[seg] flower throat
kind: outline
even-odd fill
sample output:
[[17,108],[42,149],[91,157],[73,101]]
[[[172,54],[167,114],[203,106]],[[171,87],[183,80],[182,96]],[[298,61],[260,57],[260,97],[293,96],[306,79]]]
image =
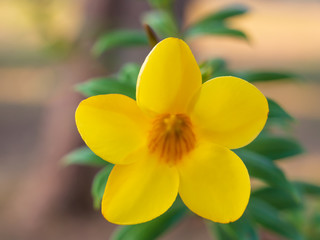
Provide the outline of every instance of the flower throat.
[[190,152],[194,148],[195,144],[195,135],[192,129],[192,125],[191,121],[189,117],[183,114],[163,114],[156,117],[153,123],[151,130],[149,134],[149,139],[148,147],[151,152],[159,155],[160,159],[170,164],[176,163],[181,160],[184,155]]

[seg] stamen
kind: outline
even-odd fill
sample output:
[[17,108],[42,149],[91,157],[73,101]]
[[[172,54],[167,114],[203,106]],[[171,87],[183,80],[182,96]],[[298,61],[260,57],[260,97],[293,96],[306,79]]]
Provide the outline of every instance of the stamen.
[[151,153],[159,154],[160,159],[168,163],[175,163],[182,159],[183,156],[188,153],[194,148],[195,144],[195,135],[192,128],[193,128],[191,121],[189,117],[183,114],[164,114],[157,117],[154,121],[151,130],[149,134],[149,142],[148,146]]

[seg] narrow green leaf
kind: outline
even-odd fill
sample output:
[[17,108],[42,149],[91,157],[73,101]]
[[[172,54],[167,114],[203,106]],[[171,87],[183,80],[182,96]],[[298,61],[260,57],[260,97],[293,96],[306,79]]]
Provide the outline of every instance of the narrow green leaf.
[[171,14],[166,11],[162,11],[160,10],[158,11],[154,11],[146,13],[143,17],[143,23],[147,24],[154,30],[157,35],[163,38],[170,37],[178,37],[178,28],[176,24],[176,22]]
[[212,23],[202,23],[196,24],[189,28],[186,32],[186,37],[188,38],[203,35],[210,35],[227,36],[239,38],[246,40],[248,40],[248,38],[246,34],[240,30],[231,28],[220,22],[216,22]]
[[119,30],[104,34],[102,37],[100,37],[94,45],[92,51],[95,56],[99,56],[100,55],[104,52],[112,48],[119,47],[143,46],[148,46],[148,40],[146,35],[143,31],[131,30]]
[[215,224],[210,228],[213,233],[213,237],[214,236],[219,240],[234,240],[235,238],[235,234],[232,230],[227,227],[223,228],[219,225],[217,224]]
[[119,72],[118,74],[118,78],[120,82],[127,84],[134,87],[135,89],[137,81],[141,66],[139,64],[133,63],[127,63],[129,64],[125,64]]
[[91,193],[93,200],[93,205],[94,209],[98,210],[100,207],[106,184],[109,176],[113,167],[113,164],[109,164],[98,172],[94,177],[91,189]]
[[128,84],[117,81],[116,78],[95,78],[83,83],[76,85],[76,90],[88,97],[103,94],[112,94],[110,93],[118,94],[122,94],[130,97],[134,99],[135,99],[135,87],[133,86],[128,85]]
[[297,198],[295,190],[291,184],[287,179],[284,174],[282,170],[275,165],[271,160],[259,154],[243,149],[233,150],[242,160],[246,166],[248,170],[250,176],[262,180],[270,185],[283,190],[291,194]]
[[167,10],[171,10],[171,9],[173,5],[174,0],[148,0],[149,3],[153,8]]
[[259,240],[258,234],[256,229],[252,222],[248,219],[247,219],[246,215],[243,215],[240,219],[235,222],[227,224],[222,224],[210,222],[209,225],[210,229],[214,231],[215,229],[218,236],[218,239],[223,240]]
[[200,64],[200,68],[202,75],[202,81],[203,83],[213,78],[214,77],[221,75],[225,75],[226,71],[228,71],[227,68],[225,60],[220,58],[215,58],[217,59],[211,59],[204,62]]
[[243,148],[252,151],[265,156],[272,160],[276,160],[297,155],[303,153],[304,151],[301,145],[294,139],[290,137],[274,136],[276,135],[266,134],[260,134],[254,141],[245,147]]
[[235,4],[231,5],[221,9],[214,13],[208,16],[207,16],[198,22],[211,22],[220,20],[225,20],[228,18],[237,16],[242,15],[248,12],[248,10],[247,6],[239,4]]
[[287,125],[288,122],[291,122],[295,119],[290,115],[277,103],[273,100],[269,98],[267,98],[269,107],[269,112],[267,124],[273,124],[275,123],[281,125]]
[[251,194],[251,196],[262,200],[266,202],[275,208],[280,210],[293,209],[298,209],[302,207],[302,200],[297,201],[297,199],[292,197],[292,195],[288,194],[288,192],[282,190],[277,188],[268,187],[264,187],[255,191]]
[[216,59],[211,59],[206,61],[206,64],[210,66],[212,68],[212,72],[214,72],[218,71],[222,69],[226,69],[227,68],[227,64],[225,60],[221,58],[214,58]]
[[297,187],[299,191],[303,194],[319,197],[320,197],[320,186],[310,183],[300,181],[296,181],[295,183],[294,181],[294,186]]
[[224,20],[228,18],[236,16],[241,15],[247,12],[249,10],[243,5],[233,5],[226,7],[215,13],[209,15],[200,20],[187,28],[186,32],[186,36],[189,37],[200,35],[208,34],[213,35],[223,35],[242,38],[243,39],[248,40],[248,39],[245,33],[239,30],[233,29],[227,26]]
[[259,199],[252,197],[249,204],[246,212],[254,220],[265,228],[289,239],[290,240],[302,240],[303,238],[299,232],[290,222],[286,221],[276,209],[267,203]]
[[149,44],[150,47],[152,48],[156,46],[160,40],[156,33],[155,32],[148,24],[144,23],[143,26],[145,31],[148,38]]
[[97,166],[104,166],[108,164],[110,164],[109,163],[96,155],[87,147],[82,147],[73,151],[67,155],[62,159],[63,164],[67,166],[70,165],[76,164],[80,165]]
[[309,238],[307,239],[311,240],[320,239],[320,214],[319,210],[315,212],[314,212],[311,217],[310,222],[311,223],[307,223],[307,234]]
[[111,239],[114,240],[149,240],[156,239],[167,231],[180,221],[183,217],[187,211],[185,207],[177,204],[174,204],[167,212],[155,219],[151,221],[144,223],[136,225],[123,226],[118,229],[113,235]]
[[239,73],[237,74],[240,78],[244,79],[249,82],[260,82],[271,81],[289,79],[294,79],[295,77],[296,76],[290,73],[271,72],[261,71],[248,71],[246,72]]
[[213,72],[212,77],[212,78],[224,76],[233,76],[234,74],[232,71],[226,68],[225,69],[221,69],[217,71]]

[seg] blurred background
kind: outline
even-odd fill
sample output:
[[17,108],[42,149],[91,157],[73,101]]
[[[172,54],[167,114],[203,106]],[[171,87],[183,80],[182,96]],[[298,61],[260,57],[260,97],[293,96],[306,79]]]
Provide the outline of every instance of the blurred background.
[[[123,63],[130,61],[142,63],[149,49],[112,50],[98,59],[92,56],[91,49],[96,38],[103,33],[116,27],[131,28],[141,28],[140,14],[149,8],[147,2],[140,0],[0,0],[0,219],[0,239],[49,239],[108,239],[115,226],[105,221],[100,213],[93,210],[90,192],[91,181],[97,169],[81,166],[64,167],[61,163],[61,158],[71,150],[83,144],[76,130],[74,119],[75,109],[83,97],[74,90],[74,85],[87,79],[116,72]],[[291,162],[281,161],[280,165],[285,171],[289,178],[302,179],[320,184],[320,110],[320,1],[312,0],[244,0],[240,1],[218,0],[177,1],[176,11],[186,25],[227,4],[236,2],[246,4],[250,9],[249,14],[237,18],[231,23],[248,34],[250,42],[222,37],[199,37],[189,42],[191,48],[199,62],[208,58],[217,57],[224,57],[233,69],[262,69],[287,71],[300,75],[299,81],[285,81],[273,83],[259,83],[258,86],[266,96],[273,98],[298,120],[294,124],[293,133],[301,142],[308,153],[294,158]],[[176,228],[161,239],[209,239],[209,234],[198,217],[192,217],[185,220]],[[264,239],[280,239],[267,234]]]

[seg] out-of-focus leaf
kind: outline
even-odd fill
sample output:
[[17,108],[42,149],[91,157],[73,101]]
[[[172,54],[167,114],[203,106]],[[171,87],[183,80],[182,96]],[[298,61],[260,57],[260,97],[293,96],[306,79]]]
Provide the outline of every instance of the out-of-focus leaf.
[[248,39],[245,33],[239,30],[228,27],[224,21],[228,18],[236,16],[241,15],[247,12],[249,10],[243,5],[232,5],[222,9],[219,11],[207,16],[190,26],[186,31],[186,36],[189,37],[200,35],[208,35],[206,34],[215,35],[223,35],[241,38],[247,40]]
[[275,208],[280,210],[293,209],[297,209],[302,207],[302,203],[301,198],[299,202],[294,198],[287,192],[277,188],[268,187],[264,187],[255,191],[251,194],[251,196],[262,200],[266,202]]
[[88,97],[97,95],[106,94],[122,94],[130,97],[135,99],[135,94],[136,84],[138,76],[140,69],[140,65],[133,63],[128,63],[123,66],[117,75],[114,75],[110,77],[104,77],[91,79],[86,82],[76,85],[76,90]]
[[129,63],[125,65],[124,65],[120,71],[118,75],[118,77],[119,81],[123,83],[128,84],[135,87],[140,69],[140,65],[135,63]]
[[199,21],[200,23],[203,22],[209,22],[225,20],[228,18],[237,16],[242,15],[248,12],[248,10],[247,6],[239,4],[234,4],[232,5],[231,5],[221,9],[214,13],[206,17]]
[[276,160],[288,157],[297,155],[303,153],[304,151],[301,145],[295,139],[288,137],[276,136],[269,134],[260,134],[254,141],[245,147],[243,148],[257,153],[258,153],[267,157],[272,160]]
[[296,188],[303,194],[314,196],[320,197],[320,186],[310,183],[299,181],[297,181],[293,183]]
[[155,32],[148,24],[144,23],[143,26],[148,38],[149,44],[151,48],[152,46],[152,48],[156,46],[160,40],[159,39],[156,33]]
[[213,72],[212,77],[213,78],[217,77],[230,76],[234,76],[233,72],[230,70],[226,68],[225,69],[221,69],[217,71]]
[[147,13],[143,16],[143,23],[147,24],[154,30],[156,34],[163,38],[170,37],[178,37],[178,28],[174,19],[173,16],[166,11],[164,11],[158,10],[160,11],[155,11]]
[[103,159],[94,154],[88,147],[82,147],[73,151],[64,157],[63,160],[62,159],[64,165],[70,165],[75,164],[79,165],[98,166],[104,166],[108,164],[108,162],[103,160]]
[[182,205],[178,204],[174,204],[169,210],[162,215],[155,219],[151,221],[144,223],[136,225],[123,226],[118,229],[114,234],[111,239],[114,240],[149,240],[156,239],[170,229],[182,219],[186,212],[186,208]]
[[149,4],[154,8],[166,10],[170,10],[173,4],[174,0],[148,0]]
[[94,209],[98,210],[100,207],[106,184],[109,176],[114,165],[113,164],[109,164],[98,172],[95,176],[93,180],[91,191],[91,194],[93,198],[93,205]]
[[211,230],[216,230],[218,237],[219,240],[259,240],[258,234],[255,227],[251,221],[244,215],[240,218],[240,219],[235,222],[227,224],[221,224],[210,222],[209,225]]
[[289,239],[290,240],[302,240],[303,238],[299,231],[289,222],[285,220],[279,212],[273,207],[267,203],[259,199],[252,197],[250,200],[246,213],[254,220],[265,228]]
[[291,122],[295,119],[290,115],[277,103],[271,99],[267,97],[269,108],[268,123],[277,123],[281,125],[285,125],[289,122]]
[[197,23],[192,26],[188,29],[187,30],[185,34],[187,38],[196,36],[205,35],[210,35],[227,36],[239,38],[246,40],[248,40],[248,38],[246,34],[240,30],[231,28],[226,25],[222,22],[204,22],[200,23]]
[[319,210],[315,212],[314,212],[312,216],[311,217],[310,222],[307,227],[307,234],[309,238],[307,239],[311,240],[320,239],[320,214]]
[[88,97],[103,94],[112,94],[110,93],[118,94],[122,94],[130,97],[134,99],[135,99],[135,87],[118,81],[114,78],[95,78],[83,83],[76,85],[76,90]]
[[241,78],[249,82],[261,82],[278,80],[291,79],[295,78],[295,75],[294,75],[290,73],[271,72],[261,71],[249,71],[245,72],[239,73],[237,75]]
[[119,47],[143,46],[148,46],[148,39],[145,33],[141,31],[133,30],[119,30],[108,33],[107,33],[98,39],[96,43],[94,45],[92,50],[94,55],[98,56],[102,54],[104,52],[112,48]]
[[202,75],[202,81],[203,83],[213,78],[213,77],[225,75],[230,75],[228,74],[224,74],[228,71],[227,68],[225,60],[220,58],[215,58],[217,59],[211,59],[206,61],[201,64],[200,63],[200,68]]
[[282,170],[275,165],[271,160],[259,154],[243,149],[238,149],[233,151],[242,159],[248,170],[250,176],[262,180],[270,185],[283,190],[296,197],[296,193],[295,190],[291,184],[286,178]]

